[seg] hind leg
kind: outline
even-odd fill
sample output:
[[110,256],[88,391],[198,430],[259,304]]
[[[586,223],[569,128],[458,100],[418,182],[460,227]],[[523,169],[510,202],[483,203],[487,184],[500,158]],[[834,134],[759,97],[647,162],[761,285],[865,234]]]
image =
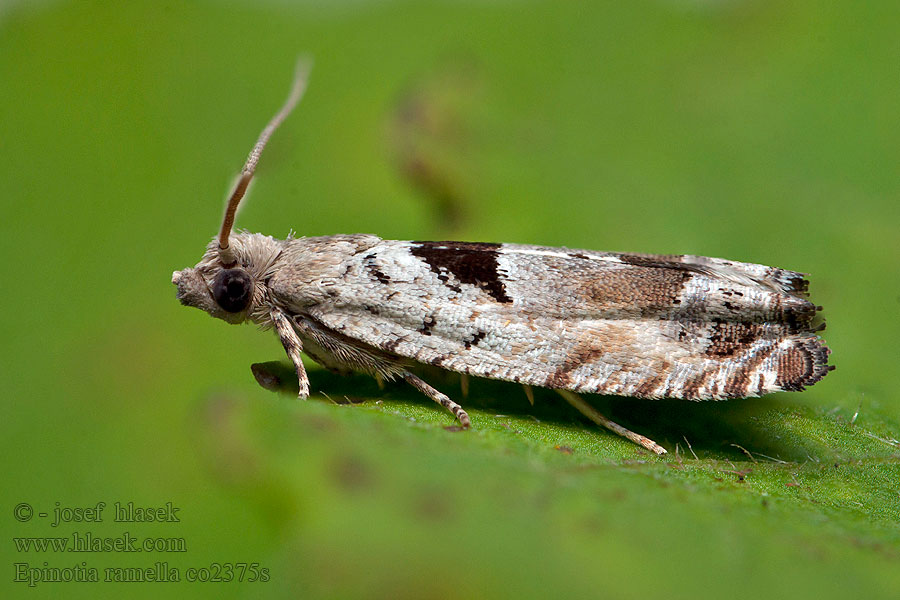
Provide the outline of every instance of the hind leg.
[[454,402],[447,396],[434,388],[420,378],[408,371],[404,371],[399,375],[417,389],[436,402],[451,412],[459,422],[462,428],[467,429],[470,427],[470,420],[465,410],[458,404]]
[[555,390],[575,408],[585,416],[596,423],[637,444],[659,455],[668,453],[665,449],[651,439],[631,431],[608,419],[593,407],[586,402],[577,394],[568,390]]

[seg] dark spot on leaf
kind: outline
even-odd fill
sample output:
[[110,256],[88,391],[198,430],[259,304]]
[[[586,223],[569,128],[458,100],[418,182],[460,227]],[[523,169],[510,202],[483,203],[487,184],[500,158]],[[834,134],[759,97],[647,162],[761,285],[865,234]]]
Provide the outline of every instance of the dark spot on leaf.
[[349,492],[360,492],[371,488],[375,482],[370,468],[359,458],[351,455],[340,455],[333,462],[328,470],[334,482],[342,489]]

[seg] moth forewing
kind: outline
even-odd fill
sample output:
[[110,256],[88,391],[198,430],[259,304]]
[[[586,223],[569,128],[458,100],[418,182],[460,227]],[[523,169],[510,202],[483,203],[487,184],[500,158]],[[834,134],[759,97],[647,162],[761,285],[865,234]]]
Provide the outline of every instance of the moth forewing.
[[[268,138],[301,98],[307,74],[301,66],[287,102],[260,135],[230,199],[221,230],[197,266],[172,274],[180,302],[232,323],[250,321],[275,330],[295,367],[300,397],[309,395],[309,383],[301,358],[301,352],[336,372],[363,371],[382,379],[401,378],[450,411],[465,429],[471,422],[462,407],[409,370],[418,362],[457,372],[559,390],[572,405],[595,422],[655,452],[664,453],[663,447],[606,419],[578,397],[577,393],[603,393],[648,398],[724,399],[803,389],[817,382],[834,368],[827,364],[829,350],[817,333],[824,325],[807,296],[807,282],[800,273],[761,265],[697,256],[628,254],[525,245],[460,242],[392,241],[364,234],[278,240],[261,234],[231,233],[235,212]],[[254,376],[269,383],[261,365],[254,365]]]
[[[385,352],[462,373],[572,391],[660,398],[719,399],[751,396],[809,386],[827,373],[827,350],[815,333],[820,325],[814,322],[817,307],[804,298],[772,289],[767,281],[786,272],[775,270],[762,283],[734,284],[710,274],[679,268],[676,256],[651,265],[631,255],[515,245],[432,242],[382,241],[346,259],[341,268],[346,275],[332,285],[328,301],[305,308],[306,314],[324,328]],[[734,271],[759,267],[731,262]],[[567,272],[578,276],[559,277]]]

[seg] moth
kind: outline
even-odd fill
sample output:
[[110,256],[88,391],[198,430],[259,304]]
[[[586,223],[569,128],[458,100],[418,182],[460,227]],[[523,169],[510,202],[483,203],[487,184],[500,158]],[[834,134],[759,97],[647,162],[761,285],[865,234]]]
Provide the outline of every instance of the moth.
[[657,453],[667,452],[658,444],[607,419],[579,396],[582,392],[656,399],[716,400],[801,390],[817,382],[835,367],[827,365],[830,351],[817,333],[825,326],[807,295],[808,283],[801,273],[760,265],[699,256],[616,253],[531,245],[438,241],[393,241],[366,234],[278,239],[258,233],[231,233],[237,208],[246,191],[268,139],[299,101],[306,88],[308,67],[300,66],[287,101],[261,133],[230,196],[220,232],[196,266],[172,273],[179,301],[232,324],[251,322],[276,332],[297,373],[300,399],[309,397],[310,386],[300,353],[337,372],[362,371],[388,380],[401,378],[452,413],[463,429],[471,425],[466,410],[410,370],[419,362],[459,373],[555,389],[591,420]]

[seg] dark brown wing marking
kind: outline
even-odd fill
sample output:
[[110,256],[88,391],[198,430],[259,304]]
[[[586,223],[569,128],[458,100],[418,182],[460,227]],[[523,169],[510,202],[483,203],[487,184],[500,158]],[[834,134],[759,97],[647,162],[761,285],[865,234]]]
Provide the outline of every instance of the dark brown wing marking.
[[476,286],[481,288],[498,302],[511,304],[512,300],[507,294],[498,263],[500,244],[456,242],[437,242],[415,241],[410,248],[411,254],[422,259],[444,284],[452,288],[448,281],[448,273],[454,275],[459,282]]

